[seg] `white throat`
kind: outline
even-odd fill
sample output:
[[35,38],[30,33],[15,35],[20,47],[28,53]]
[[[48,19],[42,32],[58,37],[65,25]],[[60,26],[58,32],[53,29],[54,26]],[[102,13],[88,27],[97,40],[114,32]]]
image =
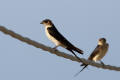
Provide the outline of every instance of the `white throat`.
[[43,25],[47,28],[52,27],[51,25]]

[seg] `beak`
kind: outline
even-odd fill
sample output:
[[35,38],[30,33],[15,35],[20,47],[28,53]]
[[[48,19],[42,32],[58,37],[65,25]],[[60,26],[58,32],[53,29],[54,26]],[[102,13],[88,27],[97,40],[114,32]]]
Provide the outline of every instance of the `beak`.
[[43,24],[43,20],[42,22],[39,24]]

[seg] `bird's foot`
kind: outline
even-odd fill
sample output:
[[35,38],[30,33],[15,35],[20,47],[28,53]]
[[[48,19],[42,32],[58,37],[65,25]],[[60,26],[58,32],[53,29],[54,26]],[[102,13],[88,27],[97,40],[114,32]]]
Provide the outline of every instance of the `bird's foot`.
[[56,51],[58,51],[57,48],[59,46],[56,46],[52,48]]
[[101,60],[100,63],[103,65],[101,66],[105,66],[105,65]]

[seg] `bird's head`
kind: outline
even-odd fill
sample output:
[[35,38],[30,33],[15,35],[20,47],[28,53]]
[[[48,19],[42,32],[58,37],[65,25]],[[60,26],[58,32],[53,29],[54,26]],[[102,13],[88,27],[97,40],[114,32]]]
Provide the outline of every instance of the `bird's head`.
[[42,24],[46,27],[51,27],[53,24],[51,20],[50,19],[46,19],[44,20],[39,24]]
[[98,45],[104,45],[106,43],[106,39],[104,38],[100,38],[98,41]]

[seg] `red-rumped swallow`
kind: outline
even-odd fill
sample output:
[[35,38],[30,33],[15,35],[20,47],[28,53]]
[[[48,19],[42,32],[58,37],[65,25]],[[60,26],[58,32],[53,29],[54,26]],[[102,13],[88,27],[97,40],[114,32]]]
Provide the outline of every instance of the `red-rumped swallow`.
[[76,58],[80,59],[78,58],[80,57],[76,57],[78,56],[73,52],[75,51],[81,54],[83,54],[83,51],[80,49],[71,44],[64,36],[60,33],[54,25],[51,20],[47,19],[44,20],[40,23],[43,24],[45,27],[45,32],[49,40],[50,39],[56,46],[53,48],[55,49],[59,46],[60,46],[68,50],[74,54]]

